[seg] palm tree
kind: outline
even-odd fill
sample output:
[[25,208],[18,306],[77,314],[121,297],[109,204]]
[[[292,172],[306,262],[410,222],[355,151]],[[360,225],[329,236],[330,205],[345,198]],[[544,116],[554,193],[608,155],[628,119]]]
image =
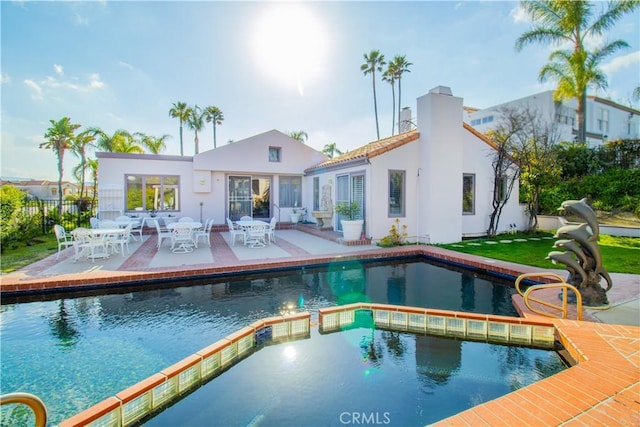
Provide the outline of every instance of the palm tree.
[[293,131],[289,132],[289,136],[294,139],[302,143],[305,143],[308,138],[308,134],[304,131],[300,130],[301,131]]
[[139,144],[144,147],[152,154],[161,154],[166,148],[166,140],[171,136],[166,134],[165,134],[160,137],[151,136],[146,134],[142,132],[135,132],[133,136],[138,138]]
[[[394,135],[395,123],[394,119],[395,117],[395,87],[396,75],[397,73],[393,62],[389,62],[386,70],[382,76],[382,80],[390,83],[392,90],[392,104],[393,108],[392,115],[392,130],[391,135]],[[399,128],[399,122],[398,125]]]
[[545,81],[550,78],[558,81],[558,85],[554,93],[554,100],[558,101],[577,97],[578,141],[586,143],[586,96],[588,87],[607,88],[606,76],[597,67],[605,57],[628,45],[624,40],[617,40],[595,49],[591,52],[586,52],[585,39],[600,36],[614,25],[624,14],[632,11],[640,4],[639,0],[608,2],[606,9],[602,14],[594,17],[595,3],[584,1],[542,0],[534,1],[521,1],[521,6],[530,16],[534,24],[533,28],[521,35],[516,41],[515,47],[518,52],[526,45],[536,42],[544,45],[566,43],[572,45],[572,50],[555,50],[549,57],[550,63],[544,66],[539,73],[539,81]]
[[365,74],[363,75],[372,74],[373,93],[374,101],[374,107],[376,123],[377,139],[380,139],[377,106],[376,92],[375,79],[375,75],[376,71],[382,72],[382,68],[386,63],[384,60],[384,55],[380,54],[379,50],[373,50],[368,54],[364,54],[365,63],[361,65],[361,70]]
[[194,131],[195,135],[194,141],[195,147],[195,154],[199,154],[199,143],[198,132],[202,131],[204,127],[204,114],[202,110],[199,106],[195,105],[194,107],[189,109],[190,114],[189,115],[186,122],[189,128]]
[[401,132],[400,127],[400,119],[402,107],[401,104],[401,83],[402,75],[406,72],[410,72],[409,66],[414,65],[407,61],[405,55],[396,55],[392,62],[394,70],[396,74],[395,76],[397,80],[398,84],[398,127],[399,133]]
[[86,163],[86,165],[90,172],[93,183],[92,206],[95,206],[96,199],[97,195],[98,179],[98,163],[97,159],[93,159],[89,158]]
[[175,102],[169,112],[170,117],[174,118],[178,118],[180,123],[180,155],[183,156],[183,123],[187,121],[187,120],[190,115],[190,110],[186,103],[182,102]]
[[325,154],[330,158],[333,158],[335,154],[339,155],[343,154],[343,152],[337,148],[336,143],[329,143],[324,146],[322,152]]
[[69,117],[64,117],[57,121],[50,119],[50,126],[43,137],[48,140],[40,144],[38,147],[53,150],[57,158],[57,164],[59,176],[58,179],[58,213],[60,217],[62,213],[62,189],[63,167],[64,154],[65,150],[71,148],[75,136],[74,133],[81,125],[77,124],[72,124]]
[[92,143],[96,140],[96,133],[93,129],[88,129],[81,132],[74,137],[70,148],[73,154],[80,158],[80,164],[76,175],[79,177],[80,185],[80,191],[79,198],[82,199],[84,195],[86,163],[86,154],[87,148],[93,145]]
[[216,141],[216,125],[221,125],[224,118],[222,111],[218,107],[214,106],[209,106],[204,109],[204,116],[207,123],[211,122],[213,125],[213,132],[214,150],[217,146]]
[[132,134],[123,129],[116,130],[113,135],[109,135],[98,129],[96,129],[98,139],[96,144],[97,148],[108,152],[131,153],[141,154],[145,152],[141,145],[137,144]]

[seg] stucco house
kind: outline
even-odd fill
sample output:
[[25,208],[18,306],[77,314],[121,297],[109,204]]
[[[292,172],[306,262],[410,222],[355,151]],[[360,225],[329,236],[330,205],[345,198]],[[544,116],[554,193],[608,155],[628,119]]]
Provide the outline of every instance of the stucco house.
[[[387,235],[397,219],[411,241],[441,243],[458,241],[467,236],[483,235],[488,228],[490,209],[495,187],[491,164],[494,148],[488,140],[463,121],[462,98],[453,96],[449,88],[438,86],[417,100],[416,128],[388,138],[375,141],[333,159],[275,130],[189,157],[111,153],[98,153],[100,184],[99,189],[100,217],[121,214],[147,215],[153,209],[162,213],[199,219],[214,218],[216,224],[224,224],[227,218],[235,220],[244,215],[265,219],[275,216],[279,222],[289,222],[290,214],[304,207],[308,214],[305,219],[315,223],[316,216],[328,226],[341,231],[339,215],[321,215],[322,210],[344,201],[357,201],[364,224],[363,235],[377,241]],[[519,207],[517,185],[503,210],[498,229],[506,232],[514,224],[521,229],[524,223],[523,210]],[[411,117],[411,110],[404,110],[404,117]]]

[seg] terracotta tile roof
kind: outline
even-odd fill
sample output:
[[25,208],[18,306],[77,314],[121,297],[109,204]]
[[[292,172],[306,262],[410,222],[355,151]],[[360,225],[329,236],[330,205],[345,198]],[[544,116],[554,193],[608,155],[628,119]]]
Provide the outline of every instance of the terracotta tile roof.
[[383,139],[371,142],[368,144],[331,159],[329,159],[306,170],[308,171],[320,168],[324,168],[338,164],[344,163],[358,159],[370,159],[419,139],[419,132],[416,130],[412,130]]

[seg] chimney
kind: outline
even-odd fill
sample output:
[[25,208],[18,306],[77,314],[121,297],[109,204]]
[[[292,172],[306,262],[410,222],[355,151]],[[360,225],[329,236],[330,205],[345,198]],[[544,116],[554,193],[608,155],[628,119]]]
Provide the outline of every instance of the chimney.
[[405,107],[401,110],[400,117],[399,132],[401,133],[409,131],[412,129],[411,114],[411,110],[409,107]]

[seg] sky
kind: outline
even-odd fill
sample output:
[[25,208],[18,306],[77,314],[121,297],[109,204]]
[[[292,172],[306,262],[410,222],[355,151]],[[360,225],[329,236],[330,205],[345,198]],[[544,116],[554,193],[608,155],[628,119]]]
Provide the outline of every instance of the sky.
[[[224,122],[216,128],[217,147],[274,129],[284,132],[305,131],[308,145],[319,150],[331,142],[344,152],[376,140],[372,79],[360,70],[365,54],[377,48],[388,60],[403,54],[412,65],[402,79],[402,105],[415,109],[416,99],[438,85],[448,86],[468,107],[485,108],[554,88],[553,82],[539,83],[537,74],[557,46],[529,45],[517,53],[514,41],[532,26],[516,1],[319,2],[115,1],[38,2],[1,0],[1,177],[58,180],[57,161],[53,151],[39,148],[51,121],[67,117],[82,128],[97,127],[110,134],[119,129],[156,136],[169,135],[165,154],[180,155],[179,121],[168,114],[174,102],[217,107],[224,113]],[[640,11],[634,11],[607,33],[605,40],[624,39],[630,46],[607,58],[602,67],[608,77],[609,89],[589,92],[637,108],[630,95],[640,82]],[[392,135],[392,86],[377,78],[376,86],[381,138]],[[200,152],[213,149],[213,127],[208,123],[199,135]],[[184,155],[194,155],[194,133],[184,127]],[[80,162],[66,151],[64,179],[71,180],[71,169]],[[603,40],[588,40],[594,46]]]

